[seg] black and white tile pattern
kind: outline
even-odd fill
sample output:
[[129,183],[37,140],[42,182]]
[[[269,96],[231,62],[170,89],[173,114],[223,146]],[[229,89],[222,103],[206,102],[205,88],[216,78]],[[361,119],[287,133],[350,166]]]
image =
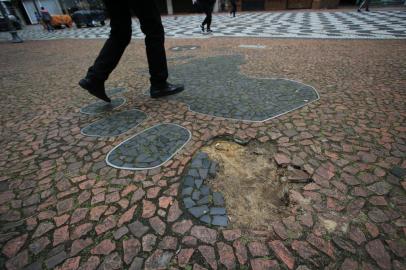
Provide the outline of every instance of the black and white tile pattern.
[[[221,37],[254,37],[299,38],[347,39],[406,39],[406,10],[391,11],[385,10],[359,13],[355,11],[327,12],[274,12],[270,13],[260,12],[240,13],[235,19],[225,14],[214,14],[212,27],[214,31],[211,35],[202,34],[199,26],[203,19],[203,15],[169,16],[162,18],[167,38],[198,38]],[[23,30],[19,32],[23,39],[32,40],[71,38],[88,39],[107,38],[109,33],[109,26],[104,27],[60,30],[51,33],[41,30]],[[133,38],[143,38],[143,34],[137,26],[138,22],[134,18]],[[10,34],[1,32],[0,39],[10,39]]]

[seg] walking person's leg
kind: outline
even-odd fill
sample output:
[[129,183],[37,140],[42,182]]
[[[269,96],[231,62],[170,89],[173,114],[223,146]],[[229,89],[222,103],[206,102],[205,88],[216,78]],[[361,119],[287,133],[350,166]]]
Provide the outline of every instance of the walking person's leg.
[[212,11],[209,11],[207,17],[207,32],[212,32],[211,28],[212,16]]
[[183,85],[174,85],[167,82],[168,74],[167,62],[165,48],[164,44],[165,40],[164,31],[159,10],[154,1],[136,0],[130,3],[132,8],[136,14],[139,20],[142,32],[146,35],[145,40],[146,50],[150,76],[150,81],[151,85],[150,92],[151,97],[155,98],[178,93],[184,89]]
[[209,12],[205,10],[204,12],[206,16],[201,25],[201,28],[204,33],[204,26],[208,24],[209,18]]
[[86,77],[79,82],[81,87],[89,91],[89,93],[109,103],[110,101],[105,92],[104,82],[107,80],[110,74],[116,67],[119,62],[124,51],[131,39],[132,30],[131,29],[131,14],[126,1],[120,2],[113,0],[104,0],[105,5],[110,16],[110,35],[100,52],[93,65],[88,70]]
[[368,13],[369,11],[369,5],[371,0],[365,0],[365,9]]
[[365,0],[363,1],[362,1],[358,9],[358,12],[361,12],[361,10],[364,6],[366,2],[366,0]]
[[45,22],[46,29],[49,33],[52,29],[51,26],[50,21],[45,21],[44,24]]
[[48,21],[48,29],[49,27],[50,31],[54,31],[55,30],[53,26],[52,25],[51,21]]

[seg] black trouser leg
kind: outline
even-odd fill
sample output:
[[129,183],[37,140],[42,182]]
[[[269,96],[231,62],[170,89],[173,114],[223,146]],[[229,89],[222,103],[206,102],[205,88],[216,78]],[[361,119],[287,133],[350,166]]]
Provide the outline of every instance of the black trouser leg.
[[370,0],[365,0],[365,7],[366,11],[369,11],[369,8]]
[[150,77],[151,86],[158,87],[165,86],[168,76],[168,72],[166,55],[164,43],[165,42],[164,31],[159,10],[154,0],[133,0],[132,4],[131,4],[134,11],[139,19],[142,31],[146,36],[145,41]]
[[210,11],[206,11],[205,13],[206,15],[205,19],[202,24],[203,26],[207,24],[207,29],[210,29],[211,24],[212,20],[212,13]]
[[111,28],[110,35],[104,45],[95,61],[94,65],[90,67],[86,77],[92,80],[105,81],[118,64],[124,51],[131,39],[132,30],[131,29],[131,14],[126,1],[104,0],[105,5],[110,16],[110,24]]
[[202,23],[202,26],[206,25],[208,21],[208,14],[209,13],[205,12],[206,16]]

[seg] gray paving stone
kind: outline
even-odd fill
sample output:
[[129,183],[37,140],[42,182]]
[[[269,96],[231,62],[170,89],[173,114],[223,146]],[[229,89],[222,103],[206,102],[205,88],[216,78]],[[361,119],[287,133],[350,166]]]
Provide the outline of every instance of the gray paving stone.
[[43,269],[42,266],[42,262],[36,261],[38,262],[35,262],[31,264],[24,268],[24,270],[39,270]]
[[190,187],[183,188],[182,191],[182,196],[191,196],[193,191],[193,187],[190,186]]
[[184,204],[186,208],[190,208],[195,206],[196,204],[192,199],[191,197],[187,197],[183,199]]
[[198,218],[209,212],[209,207],[208,209],[207,205],[202,205],[204,206],[193,207],[188,209],[191,214],[195,217]]
[[402,177],[406,176],[406,169],[404,169],[398,166],[393,167],[390,171],[390,173],[399,178],[404,178]]
[[200,191],[203,196],[205,195],[209,195],[210,193],[210,188],[208,186],[204,185],[203,184],[200,188]]
[[150,228],[144,225],[140,222],[138,221],[136,221],[128,225],[128,227],[131,233],[135,236],[139,238],[143,236],[149,229]]
[[195,186],[197,189],[201,189],[200,188],[203,183],[203,179],[199,178],[197,179],[195,179]]
[[201,196],[200,191],[195,191],[194,193],[193,191],[192,198],[194,201],[198,201],[200,198],[200,194]]
[[211,220],[212,220],[210,215],[205,215],[201,217],[200,220],[201,221],[207,224],[211,225]]
[[129,270],[142,270],[143,263],[144,259],[139,257],[135,257],[129,268]]
[[194,185],[194,181],[195,181],[193,177],[189,176],[186,176],[183,183],[184,185],[185,186],[190,187],[194,187],[195,183]]
[[210,215],[226,215],[226,209],[223,207],[214,207],[210,208]]
[[213,216],[212,225],[221,226],[226,227],[228,224],[228,220],[226,216]]
[[66,252],[64,251],[61,252],[49,258],[45,261],[45,263],[48,269],[50,269],[63,262],[68,256]]
[[113,252],[105,257],[102,263],[97,269],[100,270],[115,270],[122,269],[122,260],[118,252]]
[[123,226],[121,227],[115,231],[113,235],[115,240],[118,240],[119,239],[129,232],[129,229],[125,226]]
[[213,201],[214,205],[219,206],[224,206],[224,198],[222,194],[218,192],[213,192]]
[[213,162],[215,161],[211,162],[210,168],[209,171],[209,176],[211,177],[215,177],[217,173],[218,166],[217,162]]
[[209,204],[209,196],[207,195],[205,196],[199,200],[197,202],[198,205],[205,205]]

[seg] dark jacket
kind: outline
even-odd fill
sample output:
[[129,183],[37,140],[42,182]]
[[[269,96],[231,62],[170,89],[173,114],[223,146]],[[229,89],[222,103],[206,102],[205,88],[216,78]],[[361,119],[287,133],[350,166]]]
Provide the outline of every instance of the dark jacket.
[[214,5],[216,1],[217,0],[198,0],[197,3],[200,7],[201,11],[206,12],[213,12]]
[[50,22],[52,20],[52,16],[50,14],[47,10],[42,10],[40,11],[41,13],[41,17],[44,22]]

